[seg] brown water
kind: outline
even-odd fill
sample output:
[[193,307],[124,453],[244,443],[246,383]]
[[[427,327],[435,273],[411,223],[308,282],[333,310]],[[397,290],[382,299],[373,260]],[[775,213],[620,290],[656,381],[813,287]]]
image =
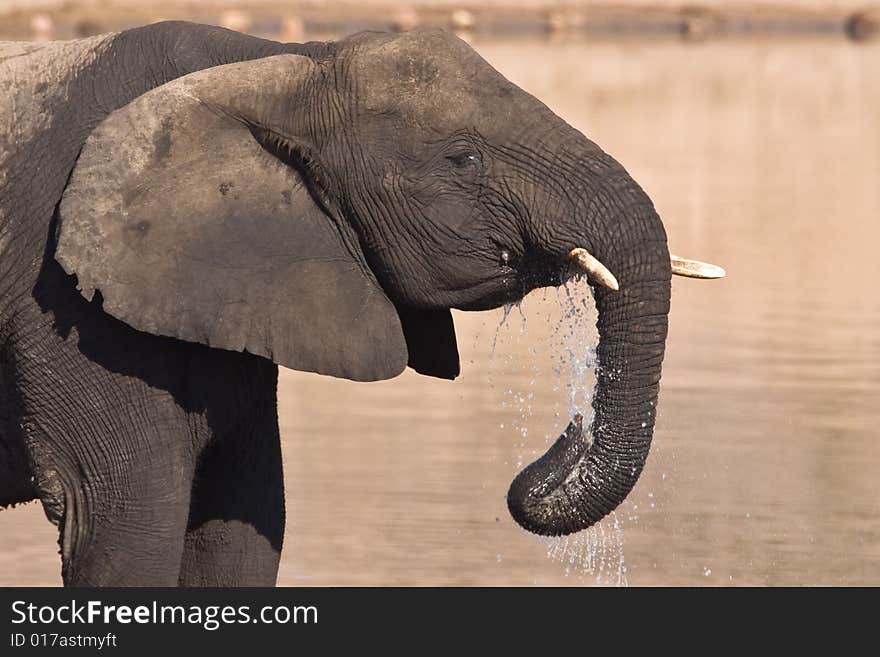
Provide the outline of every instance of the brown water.
[[[594,529],[567,540],[538,538],[519,529],[508,516],[504,499],[509,481],[568,421],[571,392],[582,407],[590,377],[570,376],[564,344],[583,356],[589,345],[589,319],[560,320],[573,304],[554,292],[533,294],[501,324],[502,312],[456,315],[464,372],[454,384],[406,374],[391,382],[362,385],[283,370],[280,397],[288,502],[288,527],[279,580],[281,584],[688,584],[880,584],[880,296],[874,286],[880,278],[880,81],[880,49],[830,40],[801,43],[619,44],[477,43],[478,50],[511,79],[533,93],[621,160],[651,195],[665,221],[673,252],[724,264],[729,278],[714,283],[676,279],[655,441],[644,475],[625,505]],[[0,513],[0,584],[57,584],[60,574],[54,532],[36,504]]]

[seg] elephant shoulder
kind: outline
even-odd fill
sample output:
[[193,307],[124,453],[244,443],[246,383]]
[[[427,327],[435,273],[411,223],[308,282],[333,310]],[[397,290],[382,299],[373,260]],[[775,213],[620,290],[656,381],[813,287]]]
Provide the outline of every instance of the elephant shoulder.
[[63,109],[68,98],[70,85],[78,73],[95,60],[110,41],[111,34],[72,41],[52,42],[43,44],[0,42],[0,177],[9,165],[8,158],[14,157],[27,145],[35,141],[38,136],[50,128],[56,115]]

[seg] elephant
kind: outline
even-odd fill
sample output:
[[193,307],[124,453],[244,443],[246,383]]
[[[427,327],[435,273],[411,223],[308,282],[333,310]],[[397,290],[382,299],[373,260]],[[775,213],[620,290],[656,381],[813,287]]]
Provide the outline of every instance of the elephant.
[[0,506],[38,499],[58,530],[63,582],[75,586],[135,585],[182,586],[275,585],[284,531],[284,502],[276,392],[278,366],[360,381],[391,379],[408,367],[427,376],[454,380],[460,371],[451,309],[479,311],[517,301],[530,291],[582,276],[591,284],[598,310],[597,385],[588,431],[579,417],[546,456],[519,475],[509,493],[509,508],[523,528],[554,536],[584,529],[619,505],[639,478],[651,442],[666,335],[671,273],[715,277],[711,266],[670,256],[663,224],[649,198],[618,162],[532,96],[505,79],[462,40],[442,30],[357,34],[334,42],[278,43],[210,26],[171,21],[74,41],[0,45],[0,477]]

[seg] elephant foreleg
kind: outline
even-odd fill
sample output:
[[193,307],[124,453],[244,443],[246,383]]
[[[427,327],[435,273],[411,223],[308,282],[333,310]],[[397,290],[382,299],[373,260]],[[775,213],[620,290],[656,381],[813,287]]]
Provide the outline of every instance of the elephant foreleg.
[[140,462],[121,477],[107,480],[86,480],[63,488],[63,513],[59,523],[63,579],[66,586],[173,586],[177,584],[187,513],[186,487],[189,477],[185,471],[172,470],[152,464]]
[[68,586],[173,586],[177,584],[187,519],[193,468],[185,453],[175,452],[171,446],[183,442],[180,423],[172,420],[146,423],[111,421],[107,414],[89,415],[87,410],[71,402],[72,412],[62,416],[44,415],[32,425],[32,449],[38,465],[38,486],[47,516],[59,526],[63,582]]
[[[85,357],[73,340],[62,342],[52,333],[42,339],[29,339],[30,347],[17,350],[15,362],[16,385],[21,401],[20,422],[34,469],[35,486],[49,519],[59,527],[64,584],[75,586],[177,585],[194,470],[192,414],[182,407],[171,393],[136,377],[112,371]],[[102,344],[136,355],[136,345],[98,335]],[[83,339],[77,345],[83,350],[90,347]],[[116,362],[119,370],[124,362],[120,355]],[[158,355],[148,362],[159,362]]]
[[205,448],[196,470],[179,582],[183,586],[273,586],[276,581],[284,530],[285,514],[280,442],[273,385],[270,395],[253,409],[249,423],[238,431],[217,438]]

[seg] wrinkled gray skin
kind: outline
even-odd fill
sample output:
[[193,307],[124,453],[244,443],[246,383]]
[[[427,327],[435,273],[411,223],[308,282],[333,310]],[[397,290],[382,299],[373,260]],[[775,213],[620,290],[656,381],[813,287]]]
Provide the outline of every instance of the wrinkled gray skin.
[[667,323],[670,270],[664,230],[648,198],[618,163],[532,97],[508,82],[462,41],[440,31],[357,35],[334,44],[279,44],[197,24],[163,23],[103,37],[42,46],[0,45],[0,505],[38,498],[59,529],[64,581],[72,585],[261,585],[274,584],[283,535],[284,509],[276,401],[277,365],[365,381],[394,377],[408,365],[424,374],[453,379],[458,373],[458,356],[449,308],[486,309],[519,299],[534,287],[560,284],[570,273],[565,255],[574,247],[585,247],[619,278],[620,292],[597,287],[600,368],[591,427],[568,431],[546,456],[521,474],[509,492],[510,511],[525,528],[543,534],[571,533],[590,525],[621,503],[641,472],[650,445]]

